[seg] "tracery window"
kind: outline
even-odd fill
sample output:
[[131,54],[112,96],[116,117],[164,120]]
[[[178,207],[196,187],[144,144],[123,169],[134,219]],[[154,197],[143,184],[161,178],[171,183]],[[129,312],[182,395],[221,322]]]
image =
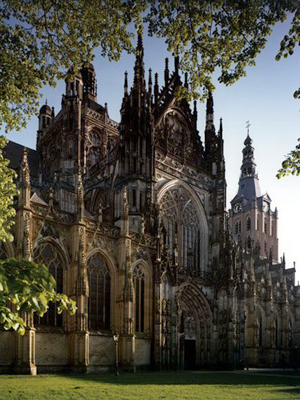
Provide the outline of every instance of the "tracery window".
[[196,207],[186,191],[182,187],[178,187],[169,190],[163,195],[160,204],[162,212],[162,219],[164,227],[166,231],[166,241],[169,247],[170,253],[174,255],[175,240],[178,246],[179,263],[185,267],[191,274],[196,275],[200,268],[200,225]]
[[103,329],[108,330],[110,329],[110,315],[111,293],[111,279],[109,271],[105,261],[99,253],[97,253],[89,259],[88,264],[89,288],[89,328],[95,330]]
[[[50,243],[46,242],[38,246],[34,253],[34,262],[38,264],[44,264],[48,267],[49,271],[55,279],[56,283],[56,290],[59,294],[63,292],[63,264],[62,259],[56,247]],[[63,322],[62,315],[57,313],[57,303],[51,303],[50,301],[48,310],[42,318],[35,313],[35,324],[40,325],[54,326],[61,327]]]
[[135,332],[144,332],[145,320],[145,275],[143,269],[141,265],[137,265],[134,269],[133,273],[133,277],[135,292]]
[[251,218],[249,217],[247,217],[246,224],[247,231],[251,230]]

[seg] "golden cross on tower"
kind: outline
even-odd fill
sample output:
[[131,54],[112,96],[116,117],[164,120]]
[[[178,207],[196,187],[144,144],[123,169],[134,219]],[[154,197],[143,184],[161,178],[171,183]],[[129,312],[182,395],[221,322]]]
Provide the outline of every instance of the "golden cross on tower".
[[247,133],[249,136],[249,129],[251,125],[249,120],[247,121],[246,122]]

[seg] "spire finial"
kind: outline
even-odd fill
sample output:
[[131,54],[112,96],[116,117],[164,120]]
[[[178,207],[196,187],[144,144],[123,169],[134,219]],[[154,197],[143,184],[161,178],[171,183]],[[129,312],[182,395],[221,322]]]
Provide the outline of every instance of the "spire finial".
[[211,92],[209,91],[207,100],[206,109],[206,119],[207,121],[210,120],[213,122],[214,106],[213,97]]
[[158,80],[158,73],[155,73],[155,77],[154,92],[155,104],[157,103],[159,91]]
[[26,147],[24,147],[22,157],[21,169],[20,174],[20,179],[22,184],[24,188],[29,187],[30,187],[30,173],[28,161],[28,151]]
[[219,134],[219,137],[222,137],[223,133],[223,129],[222,118],[220,118]]
[[247,121],[246,121],[247,135],[248,137],[249,135],[249,129],[251,125],[249,120]]
[[128,75],[127,71],[125,71],[124,78],[124,94],[127,95],[128,93]]
[[151,88],[152,91],[152,70],[153,69],[149,68],[149,77],[148,81],[149,89]]
[[144,65],[144,58],[143,60],[144,54],[142,35],[141,30],[139,30],[138,33],[138,40],[136,50],[136,58],[134,70],[134,87],[137,95],[140,96],[141,92],[145,90],[145,81],[144,76],[145,78]]
[[184,84],[185,88],[189,89],[188,88],[188,73],[186,72],[185,71],[184,78],[185,79]]
[[165,85],[169,84],[168,83],[169,77],[169,59],[167,58],[165,58],[165,68],[164,73],[165,81]]

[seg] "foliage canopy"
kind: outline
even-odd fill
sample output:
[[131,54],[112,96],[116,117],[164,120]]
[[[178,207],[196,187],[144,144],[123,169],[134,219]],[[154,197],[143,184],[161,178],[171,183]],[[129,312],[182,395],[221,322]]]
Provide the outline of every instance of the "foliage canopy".
[[[300,4],[298,0],[222,0],[208,1],[188,0],[106,0],[100,1],[72,0],[61,1],[55,0],[2,0],[0,10],[0,56],[1,62],[0,85],[0,128],[4,123],[7,131],[20,129],[26,125],[26,121],[37,111],[40,88],[47,84],[54,86],[57,79],[65,77],[72,66],[74,71],[93,59],[94,48],[101,48],[101,55],[112,60],[119,60],[122,51],[133,52],[133,30],[148,28],[148,35],[154,35],[165,39],[169,51],[180,56],[180,69],[189,74],[189,92],[184,94],[190,98],[200,98],[207,95],[207,91],[214,89],[211,76],[216,70],[219,82],[230,85],[246,74],[245,70],[247,66],[255,65],[255,58],[262,51],[275,24],[284,21],[288,15],[291,19],[291,27],[283,38],[276,59],[293,54],[294,49],[300,40]],[[294,95],[300,97],[299,89]]]
[[56,283],[53,277],[49,272],[47,267],[43,265],[38,265],[32,262],[24,260],[18,261],[14,259],[9,259],[5,260],[0,260],[0,322],[7,330],[11,328],[21,334],[25,334],[26,319],[23,318],[25,312],[30,313],[37,312],[41,317],[48,310],[49,302],[58,302],[58,314],[65,310],[69,310],[72,315],[76,312],[76,305],[74,301],[70,299],[65,295],[56,292]]

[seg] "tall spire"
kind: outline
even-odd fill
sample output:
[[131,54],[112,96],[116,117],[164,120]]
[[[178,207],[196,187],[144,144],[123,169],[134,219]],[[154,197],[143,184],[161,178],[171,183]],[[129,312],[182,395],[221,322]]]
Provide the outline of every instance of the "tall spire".
[[239,185],[238,196],[242,196],[250,201],[254,198],[260,197],[261,193],[259,183],[258,176],[256,172],[256,165],[254,159],[254,149],[252,146],[252,140],[249,135],[249,124],[247,121],[247,136],[244,142],[245,146],[243,150],[243,159],[241,169],[241,173],[239,181]]
[[134,70],[134,88],[139,90],[141,89],[145,89],[145,80],[144,59],[144,51],[143,44],[142,35],[139,31],[138,34],[138,39],[136,51],[136,58]]
[[214,122],[214,106],[213,97],[211,92],[209,92],[209,94],[206,105],[206,124],[213,124]]
[[219,134],[219,138],[222,139],[223,135],[223,125],[222,118],[220,118],[220,122],[218,134]]
[[215,133],[214,118],[213,97],[211,92],[209,92],[209,94],[206,105],[206,117],[205,138],[205,148],[207,155],[211,156],[213,149],[213,143],[215,139]]

